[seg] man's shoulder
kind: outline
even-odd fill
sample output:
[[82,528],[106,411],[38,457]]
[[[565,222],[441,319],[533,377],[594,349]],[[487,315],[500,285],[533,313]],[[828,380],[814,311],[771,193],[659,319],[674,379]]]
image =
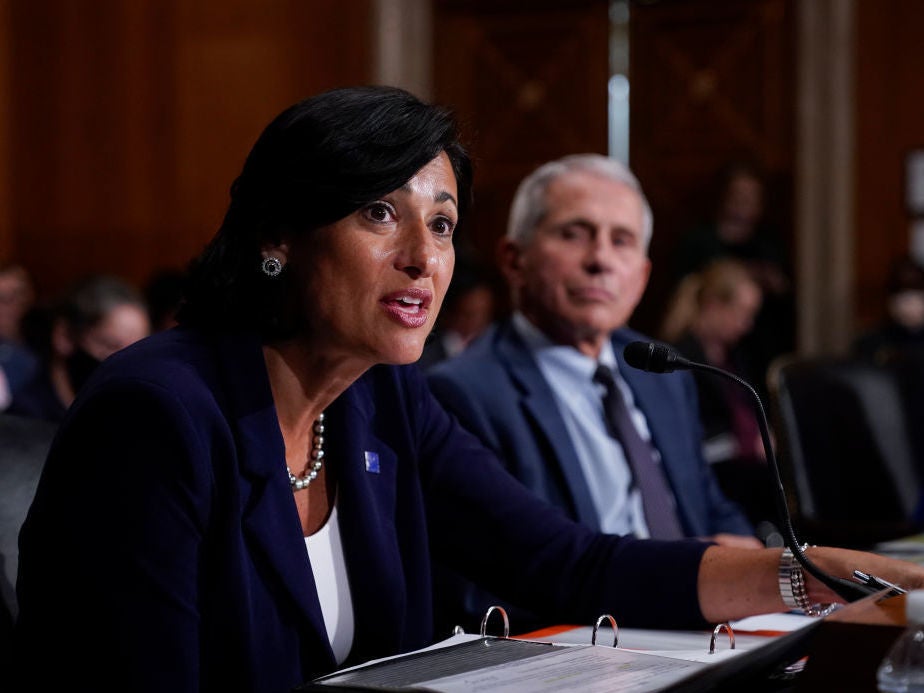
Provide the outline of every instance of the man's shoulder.
[[616,349],[621,355],[621,349],[630,343],[637,341],[652,341],[650,337],[632,328],[625,326],[614,331],[611,335],[611,341]]
[[434,366],[425,372],[431,389],[441,399],[457,397],[461,395],[481,401],[495,401],[506,400],[523,376],[522,371],[526,366],[524,360],[529,358],[524,348],[507,324],[501,323],[492,326],[461,353]]
[[490,326],[463,351],[457,355],[442,361],[427,370],[428,375],[452,375],[477,371],[482,371],[486,368],[495,367],[501,363],[501,353],[510,339],[506,323],[495,323]]

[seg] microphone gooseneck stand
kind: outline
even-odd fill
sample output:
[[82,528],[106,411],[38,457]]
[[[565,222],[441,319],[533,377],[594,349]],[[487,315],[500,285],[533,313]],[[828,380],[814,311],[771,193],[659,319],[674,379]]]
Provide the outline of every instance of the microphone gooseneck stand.
[[802,567],[813,576],[849,602],[855,601],[891,585],[872,576],[864,576],[865,582],[854,581],[831,575],[823,571],[809,559],[795,535],[779,468],[771,440],[766,413],[760,397],[752,385],[735,374],[707,364],[691,361],[681,356],[672,348],[664,344],[653,342],[632,342],[624,348],[624,356],[628,365],[641,370],[656,373],[667,373],[677,370],[699,370],[729,379],[747,390],[755,403],[761,437],[766,456],[772,472],[771,482],[775,484],[774,500],[782,529],[784,541]]

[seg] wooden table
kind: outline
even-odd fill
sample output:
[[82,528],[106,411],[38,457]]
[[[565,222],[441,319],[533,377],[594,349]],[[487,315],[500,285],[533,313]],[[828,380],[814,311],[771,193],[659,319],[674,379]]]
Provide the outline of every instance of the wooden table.
[[804,671],[796,678],[795,691],[845,691],[861,693],[877,691],[876,670],[889,648],[905,628],[905,595],[887,598],[876,594],[844,607],[826,618],[809,645],[807,662]]

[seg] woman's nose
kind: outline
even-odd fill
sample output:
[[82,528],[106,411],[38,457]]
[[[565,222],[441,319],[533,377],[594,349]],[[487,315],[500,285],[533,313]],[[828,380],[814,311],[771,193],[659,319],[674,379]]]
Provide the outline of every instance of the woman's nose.
[[402,241],[402,246],[396,258],[397,267],[414,278],[430,276],[434,273],[439,261],[439,249],[429,228],[422,222],[410,224],[401,235]]

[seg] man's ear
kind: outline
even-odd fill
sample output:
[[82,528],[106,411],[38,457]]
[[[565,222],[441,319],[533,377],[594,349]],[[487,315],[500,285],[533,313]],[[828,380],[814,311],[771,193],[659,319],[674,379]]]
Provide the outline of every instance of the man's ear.
[[504,236],[499,239],[496,250],[496,255],[499,267],[511,287],[518,287],[521,283],[521,278],[523,263],[524,261],[522,248],[518,242]]
[[646,257],[646,262],[644,272],[644,278],[643,293],[647,286],[650,278],[652,267],[652,263],[650,257]]

